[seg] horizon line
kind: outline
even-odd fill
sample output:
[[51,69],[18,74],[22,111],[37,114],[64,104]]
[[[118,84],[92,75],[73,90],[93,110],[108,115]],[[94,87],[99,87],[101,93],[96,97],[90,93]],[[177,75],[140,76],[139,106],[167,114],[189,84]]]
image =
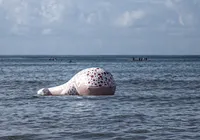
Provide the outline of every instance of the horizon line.
[[200,54],[0,54],[0,56],[200,56]]

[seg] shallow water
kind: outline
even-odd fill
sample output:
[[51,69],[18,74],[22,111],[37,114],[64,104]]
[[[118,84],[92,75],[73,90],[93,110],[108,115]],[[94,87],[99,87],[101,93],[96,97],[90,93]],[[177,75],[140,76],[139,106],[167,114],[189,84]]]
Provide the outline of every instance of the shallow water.
[[[0,63],[0,140],[32,140],[39,139],[46,140],[81,139],[90,140],[97,139],[106,139],[111,140],[120,139],[141,140],[146,139],[151,140],[160,139],[158,140],[171,139],[200,139],[200,132],[200,56],[148,56],[148,61],[138,61],[132,62],[131,56],[0,56]],[[62,84],[69,80],[73,75],[82,69],[95,66],[104,68],[110,71],[113,75],[117,84],[116,94],[114,96],[90,97],[75,96],[53,97],[44,97],[35,95],[38,89]],[[50,60],[48,58],[56,58],[56,61]]]

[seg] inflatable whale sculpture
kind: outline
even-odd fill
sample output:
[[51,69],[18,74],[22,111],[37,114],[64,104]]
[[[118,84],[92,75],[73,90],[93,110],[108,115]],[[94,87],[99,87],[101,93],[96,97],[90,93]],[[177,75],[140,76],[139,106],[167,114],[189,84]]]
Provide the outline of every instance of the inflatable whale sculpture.
[[79,72],[74,76],[66,83],[62,85],[49,88],[43,88],[38,91],[37,94],[42,95],[86,95],[114,95],[116,89],[116,85],[113,77],[111,73],[101,68],[87,68],[89,69],[85,69]]

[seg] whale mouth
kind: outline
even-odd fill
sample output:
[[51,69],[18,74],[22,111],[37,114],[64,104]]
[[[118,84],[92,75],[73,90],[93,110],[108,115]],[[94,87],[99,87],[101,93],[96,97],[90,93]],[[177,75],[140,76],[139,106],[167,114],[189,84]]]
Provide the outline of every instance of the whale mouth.
[[43,88],[37,91],[38,96],[39,95],[43,96],[52,95],[48,88]]

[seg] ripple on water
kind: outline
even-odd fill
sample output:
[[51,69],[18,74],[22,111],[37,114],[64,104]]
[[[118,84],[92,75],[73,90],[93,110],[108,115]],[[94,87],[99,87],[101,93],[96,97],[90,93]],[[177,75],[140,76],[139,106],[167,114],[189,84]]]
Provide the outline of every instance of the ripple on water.
[[[118,56],[106,61],[106,56],[102,62],[100,57],[89,57],[87,59],[72,57],[74,64],[68,64],[68,58],[62,58],[64,61],[54,62],[48,61],[47,57],[36,57],[26,60],[23,56],[23,59],[15,59],[9,60],[6,64],[6,59],[1,63],[0,80],[1,87],[0,92],[0,140],[31,140],[40,139],[44,140],[83,139],[89,140],[98,139],[102,139],[115,140],[119,139],[142,140],[153,140],[157,139],[161,140],[170,139],[199,139],[200,125],[200,111],[199,78],[200,72],[199,61],[182,61],[173,58],[167,59],[153,59],[146,62],[131,62],[127,56],[123,59]],[[37,90],[41,88],[58,85],[65,82],[78,71],[84,68],[93,66],[96,66],[105,68],[112,72],[117,84],[116,96],[92,97],[72,96],[52,97],[44,97],[36,95]]]

